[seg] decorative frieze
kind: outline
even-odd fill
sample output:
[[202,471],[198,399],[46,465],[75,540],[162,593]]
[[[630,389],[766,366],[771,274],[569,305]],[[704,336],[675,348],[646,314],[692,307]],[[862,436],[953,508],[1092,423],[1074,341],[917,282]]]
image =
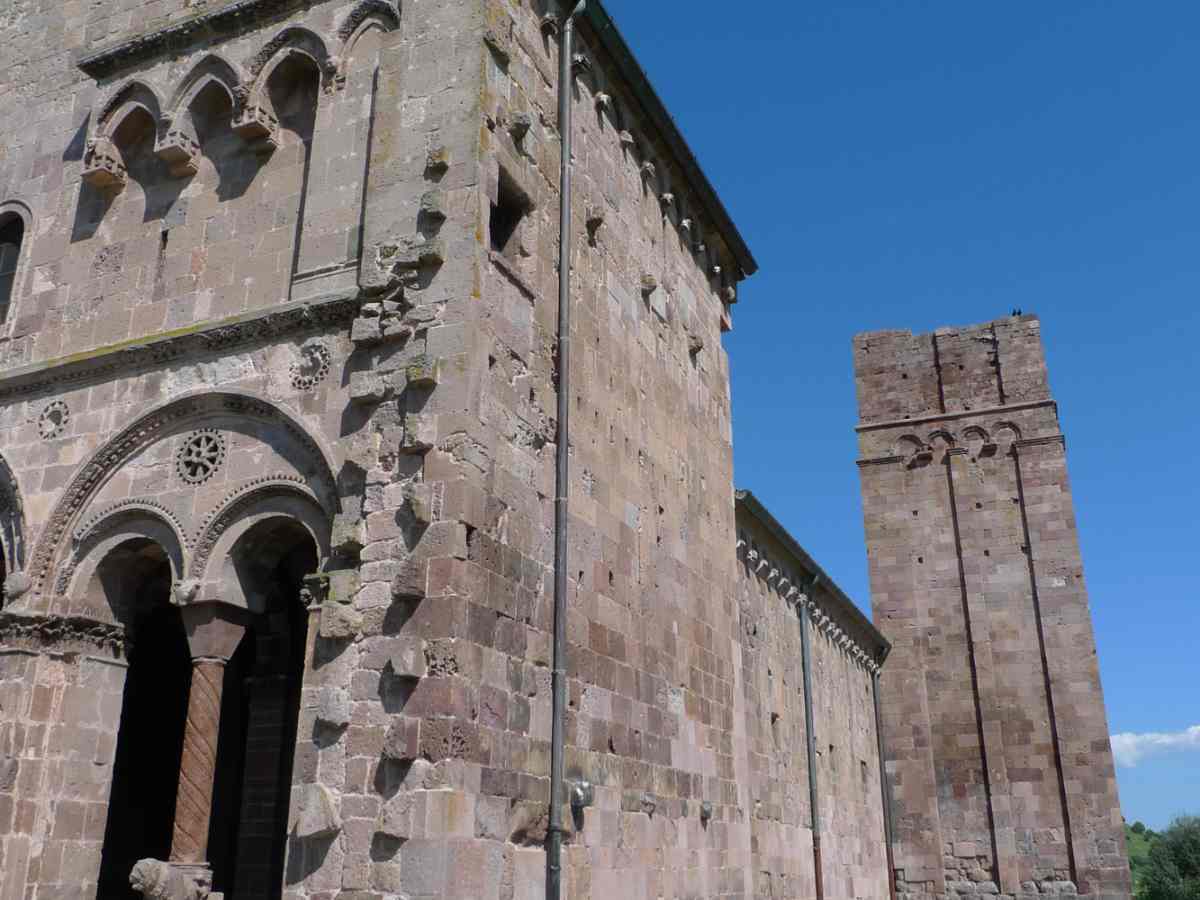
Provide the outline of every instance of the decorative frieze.
[[225,353],[237,348],[268,343],[293,332],[334,329],[344,326],[353,318],[359,304],[355,295],[343,294],[315,301],[296,303],[215,321],[169,337],[149,338],[142,342],[103,347],[89,353],[12,369],[0,374],[0,399],[43,391],[60,391],[75,383],[113,375],[127,375],[146,368],[156,368],[184,358],[192,359],[210,353]]
[[18,649],[36,652],[73,653],[98,653],[117,658],[124,656],[126,645],[125,630],[121,625],[102,623],[82,618],[19,614],[6,612],[0,614],[0,650]]

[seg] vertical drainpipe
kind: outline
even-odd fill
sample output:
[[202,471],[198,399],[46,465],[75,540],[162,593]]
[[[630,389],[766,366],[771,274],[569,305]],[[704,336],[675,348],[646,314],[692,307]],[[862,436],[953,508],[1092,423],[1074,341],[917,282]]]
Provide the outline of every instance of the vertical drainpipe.
[[568,420],[570,393],[569,349],[570,345],[571,174],[573,40],[575,19],[586,8],[586,0],[580,0],[562,23],[558,90],[561,155],[560,166],[560,217],[558,325],[555,523],[552,698],[551,775],[546,880],[546,900],[558,900],[561,896],[562,866],[566,690],[566,622],[568,542],[569,444]]
[[[824,900],[823,873],[821,850],[821,823],[819,809],[819,795],[812,695],[812,680],[810,622],[808,603],[797,606],[800,616],[802,653],[803,689],[805,713],[811,822],[813,846],[816,900]],[[805,592],[806,597],[811,601],[821,576],[814,575]]]
[[[896,900],[897,895],[896,891],[891,803],[886,770],[885,749],[882,725],[879,670],[877,667],[872,673],[872,682],[879,761],[886,860],[890,899]],[[883,659],[877,661],[880,667],[886,657],[886,652]]]

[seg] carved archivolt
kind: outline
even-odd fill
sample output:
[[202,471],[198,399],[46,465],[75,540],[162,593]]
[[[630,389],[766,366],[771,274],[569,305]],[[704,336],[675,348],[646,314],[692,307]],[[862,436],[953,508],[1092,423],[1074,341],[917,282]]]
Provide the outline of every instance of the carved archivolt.
[[25,536],[26,530],[23,505],[15,475],[4,458],[0,455],[0,547],[3,553],[4,570],[10,580],[23,571],[25,561]]
[[388,31],[394,30],[400,26],[400,14],[396,7],[386,0],[365,0],[360,3],[348,14],[339,27],[337,33],[341,48],[339,54],[343,59],[347,56],[355,38],[366,30],[363,26],[373,22],[378,26]]
[[[203,578],[214,549],[231,525],[237,522],[254,506],[271,497],[292,496],[300,498],[318,509],[322,508],[320,501],[307,486],[302,478],[295,476],[271,476],[254,480],[241,486],[225,498],[207,517],[197,530],[188,571],[189,578]],[[321,553],[326,555],[328,543],[327,535],[313,534]]]
[[183,570],[185,537],[177,519],[166,507],[151,500],[131,500],[112,504],[75,532],[69,554],[58,568],[54,586],[54,594],[60,597],[66,595],[75,581],[80,567],[84,568],[84,581],[110,550],[132,539],[144,539],[152,541],[162,548],[171,566],[173,578],[178,579]]
[[338,495],[328,456],[310,435],[279,408],[257,398],[235,393],[208,393],[180,398],[140,418],[109,441],[83,465],[67,486],[42,530],[30,559],[29,574],[34,593],[43,593],[55,559],[68,552],[64,540],[92,499],[118,470],[145,448],[199,420],[216,415],[229,415],[266,421],[284,429],[304,453],[314,470],[305,474],[314,482],[323,509],[331,516],[337,511]]
[[137,110],[145,111],[157,127],[161,127],[164,107],[157,91],[145,81],[131,80],[119,87],[104,105],[96,119],[95,138],[110,138],[127,116]]
[[337,61],[330,55],[323,39],[310,29],[300,26],[288,26],[263,46],[247,63],[248,79],[241,93],[244,107],[252,108],[262,106],[265,87],[273,70],[290,55],[300,55],[309,59],[321,74],[322,85],[327,92],[336,87]]

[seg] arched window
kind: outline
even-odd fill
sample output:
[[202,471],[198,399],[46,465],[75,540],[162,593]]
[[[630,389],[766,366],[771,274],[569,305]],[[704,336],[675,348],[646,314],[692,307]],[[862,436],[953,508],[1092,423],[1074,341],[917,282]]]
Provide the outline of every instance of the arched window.
[[6,319],[14,294],[18,262],[25,231],[25,220],[13,211],[0,211],[0,323]]

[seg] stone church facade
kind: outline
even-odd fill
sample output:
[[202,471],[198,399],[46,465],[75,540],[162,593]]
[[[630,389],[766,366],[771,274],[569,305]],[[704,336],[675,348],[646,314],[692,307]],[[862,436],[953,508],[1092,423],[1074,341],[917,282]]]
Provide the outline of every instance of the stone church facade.
[[[0,898],[376,899],[544,897],[550,764],[557,212],[557,4],[538,0],[133,0],[86,4],[17,0],[0,18],[0,538],[4,591],[0,622]],[[752,496],[733,493],[728,361],[720,342],[754,259],[600,3],[582,18],[572,91],[575,113],[574,277],[566,765],[572,796],[563,881],[568,896],[888,898],[890,803],[880,765],[881,669],[890,645]]]

